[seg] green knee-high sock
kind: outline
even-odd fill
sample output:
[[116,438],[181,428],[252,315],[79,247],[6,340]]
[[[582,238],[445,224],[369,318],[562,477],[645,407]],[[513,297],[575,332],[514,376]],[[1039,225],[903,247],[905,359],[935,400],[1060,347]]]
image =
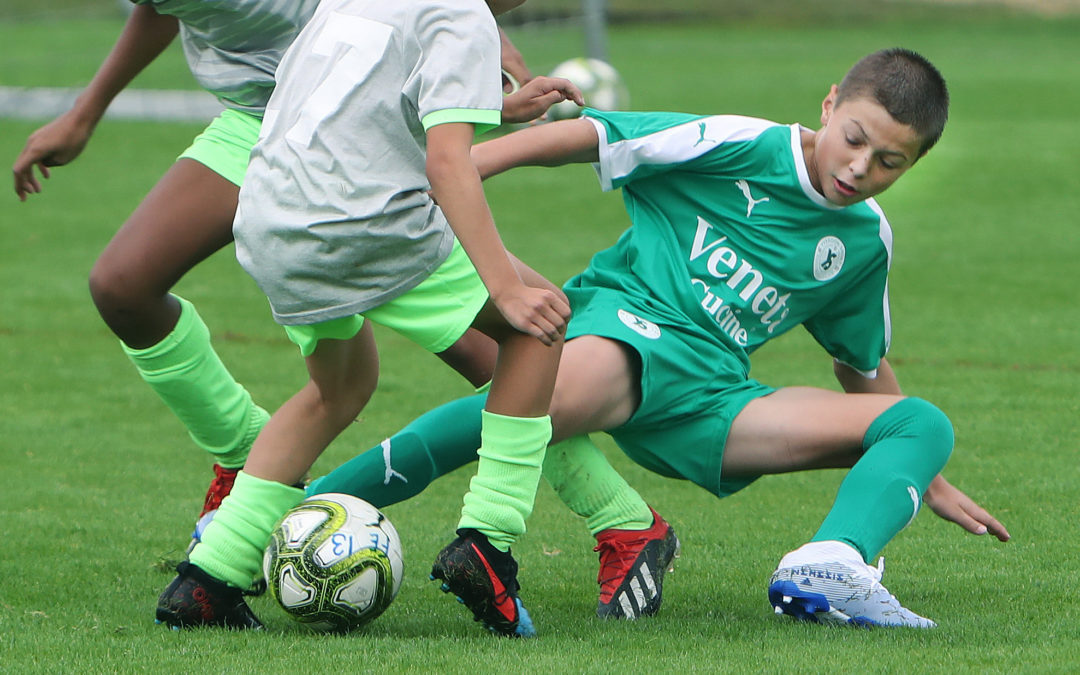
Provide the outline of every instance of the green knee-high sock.
[[471,480],[469,492],[465,495],[461,518],[458,527],[475,529],[485,535],[496,548],[505,552],[525,530],[525,521],[531,513],[540,477],[546,447],[551,437],[550,417],[520,418],[498,415],[485,410],[482,414],[482,439],[476,476]]
[[308,494],[335,492],[357,496],[380,508],[405,500],[420,493],[437,478],[477,459],[477,450],[481,442],[481,414],[487,396],[477,395],[453,401],[422,415],[396,434],[337,468],[329,474],[312,482],[307,489]]
[[231,469],[243,466],[252,443],[269,418],[266,411],[254,404],[249,393],[235,381],[211,346],[209,331],[190,302],[178,297],[181,307],[181,312],[175,329],[159,343],[144,349],[134,349],[121,344],[143,378],[182,422],[197,445],[214,455],[218,463]]
[[945,414],[928,402],[915,398],[907,398],[891,407],[874,420],[863,439],[864,455],[858,460],[840,486],[834,505],[811,541],[838,540],[853,546],[868,563],[901,529],[913,520],[921,504],[922,497],[932,480],[943,468],[951,453],[954,439],[952,426]]
[[591,534],[595,535],[607,529],[645,530],[653,525],[652,513],[644,500],[611,466],[607,459],[587,435],[581,435],[550,446],[544,459],[543,475],[565,504],[574,512],[584,517]]
[[259,571],[263,555],[274,525],[281,516],[305,497],[302,489],[254,477],[241,471],[237,476],[232,492],[223,501],[215,516],[203,532],[201,540],[190,553],[189,560],[212,576],[238,588],[247,589]]

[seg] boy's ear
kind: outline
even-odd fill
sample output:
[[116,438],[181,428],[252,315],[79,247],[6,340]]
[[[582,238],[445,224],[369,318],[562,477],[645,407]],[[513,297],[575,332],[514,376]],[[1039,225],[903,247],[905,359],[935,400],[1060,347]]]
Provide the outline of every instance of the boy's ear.
[[831,87],[829,92],[822,102],[821,125],[824,126],[828,125],[832,113],[835,108],[838,87],[834,83]]

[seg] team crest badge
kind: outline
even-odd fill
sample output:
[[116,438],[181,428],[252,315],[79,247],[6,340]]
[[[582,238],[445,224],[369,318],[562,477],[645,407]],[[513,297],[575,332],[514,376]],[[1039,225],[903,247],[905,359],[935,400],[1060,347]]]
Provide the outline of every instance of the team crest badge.
[[815,252],[813,264],[813,274],[815,279],[819,281],[828,281],[835,277],[841,270],[845,259],[846,251],[843,242],[835,236],[826,236],[818,242]]
[[622,309],[618,309],[618,318],[629,328],[646,338],[655,340],[659,338],[661,334],[660,328],[654,323]]

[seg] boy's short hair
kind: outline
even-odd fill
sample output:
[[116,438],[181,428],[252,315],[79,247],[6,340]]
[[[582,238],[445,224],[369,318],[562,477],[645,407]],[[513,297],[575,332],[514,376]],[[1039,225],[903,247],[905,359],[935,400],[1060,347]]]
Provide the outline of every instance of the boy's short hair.
[[944,78],[934,65],[917,53],[903,48],[892,48],[878,51],[860,59],[847,73],[838,88],[836,106],[846,100],[861,97],[871,98],[883,106],[896,121],[911,127],[924,139],[919,152],[919,157],[925,154],[940,138],[948,116],[949,95]]

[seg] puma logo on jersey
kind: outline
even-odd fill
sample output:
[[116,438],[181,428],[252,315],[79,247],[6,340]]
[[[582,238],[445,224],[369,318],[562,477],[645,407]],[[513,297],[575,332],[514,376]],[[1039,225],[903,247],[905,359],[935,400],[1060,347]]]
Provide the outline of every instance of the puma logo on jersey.
[[407,477],[393,469],[391,465],[391,442],[389,438],[382,441],[381,445],[383,452],[383,456],[385,468],[384,479],[384,485],[389,485],[393,478],[399,478],[403,483],[408,483]]
[[706,138],[705,133],[706,135],[707,126],[705,122],[702,122],[698,124],[699,130],[699,138],[692,147],[695,147],[703,142],[717,143],[716,141],[711,139]]
[[744,179],[740,179],[736,181],[736,185],[748,201],[746,216],[750,217],[754,208],[759,204],[771,201],[768,197],[758,199],[754,199],[751,193],[749,183]]

